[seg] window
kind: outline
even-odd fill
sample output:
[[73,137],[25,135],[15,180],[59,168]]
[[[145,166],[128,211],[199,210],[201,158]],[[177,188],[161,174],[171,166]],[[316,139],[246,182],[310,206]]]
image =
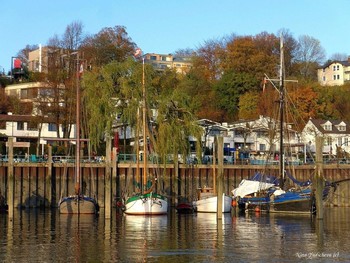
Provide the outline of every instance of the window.
[[348,138],[346,136],[344,139],[344,143],[343,144],[344,146],[348,146]]
[[340,126],[338,126],[338,130],[341,131],[345,131],[346,130],[346,126],[342,125]]
[[49,131],[57,131],[57,127],[55,123],[49,123],[48,128]]
[[327,124],[325,125],[324,126],[324,130],[331,131],[332,130],[332,126],[328,124]]
[[27,126],[27,130],[35,131],[38,130],[37,124],[33,122],[28,122]]
[[331,146],[332,144],[332,138],[330,137],[328,137],[326,141],[326,145]]
[[339,65],[337,65],[337,70],[339,70]]
[[322,81],[326,81],[326,77],[324,75],[322,79],[324,80]]
[[333,65],[333,71],[336,71],[336,67],[337,66]]
[[340,75],[337,75],[337,79],[339,80],[340,79]]
[[150,56],[150,60],[157,60],[157,57],[155,56]]
[[266,151],[266,145],[264,144],[259,144],[259,151]]
[[24,122],[17,122],[17,130],[24,130]]
[[340,136],[338,139],[338,146],[341,146],[342,144],[342,138]]
[[333,75],[333,80],[336,80],[336,75]]

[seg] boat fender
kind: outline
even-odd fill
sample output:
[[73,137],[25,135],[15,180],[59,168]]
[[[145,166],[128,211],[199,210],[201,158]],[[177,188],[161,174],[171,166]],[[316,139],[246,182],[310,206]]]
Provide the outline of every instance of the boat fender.
[[237,201],[234,199],[233,198],[231,205],[233,206],[231,207],[236,207],[237,205]]

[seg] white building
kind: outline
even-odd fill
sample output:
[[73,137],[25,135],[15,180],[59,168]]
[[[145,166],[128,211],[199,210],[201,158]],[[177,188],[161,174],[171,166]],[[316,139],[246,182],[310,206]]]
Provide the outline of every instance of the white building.
[[[10,114],[0,114],[0,133],[2,138],[13,137],[15,142],[28,142],[33,144],[38,142],[39,134],[39,126],[41,122],[40,143],[43,155],[44,145],[49,142],[53,142],[57,137],[57,129],[60,129],[60,134],[63,134],[63,126],[61,125],[58,127],[50,118],[45,117],[39,122],[34,116],[24,115],[14,115]],[[73,140],[75,137],[75,126],[73,123],[69,138]]]
[[350,152],[350,141],[349,143],[350,135],[350,123],[344,121],[338,120],[330,120],[314,119],[310,119],[303,129],[302,134],[302,138],[304,142],[306,142],[311,151],[315,153],[315,140],[316,136],[320,136],[324,138],[323,154],[328,154],[336,157],[338,146],[343,151]]

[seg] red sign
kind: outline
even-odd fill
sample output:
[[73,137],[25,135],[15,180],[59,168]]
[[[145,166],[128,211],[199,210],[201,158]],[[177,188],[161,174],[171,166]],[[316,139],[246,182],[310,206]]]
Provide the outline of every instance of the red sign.
[[17,57],[14,61],[14,68],[17,69],[21,69],[22,65],[22,63],[20,59],[18,58]]

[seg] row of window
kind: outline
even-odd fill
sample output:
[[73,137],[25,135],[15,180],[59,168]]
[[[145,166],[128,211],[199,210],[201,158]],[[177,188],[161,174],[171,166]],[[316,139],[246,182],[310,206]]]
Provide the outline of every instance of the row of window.
[[[340,80],[340,76],[338,73],[337,75],[333,75],[333,80]],[[323,76],[322,79],[323,82],[327,81],[326,80],[326,76]]]
[[[7,125],[16,125],[17,130],[24,130],[24,126],[25,122],[20,122],[22,121],[16,122],[12,122],[0,121],[0,130],[6,130]],[[27,122],[27,130],[34,131],[38,130],[37,124],[29,122]],[[57,131],[57,125],[54,123],[49,123],[48,126],[48,131],[52,131],[53,132]]]

